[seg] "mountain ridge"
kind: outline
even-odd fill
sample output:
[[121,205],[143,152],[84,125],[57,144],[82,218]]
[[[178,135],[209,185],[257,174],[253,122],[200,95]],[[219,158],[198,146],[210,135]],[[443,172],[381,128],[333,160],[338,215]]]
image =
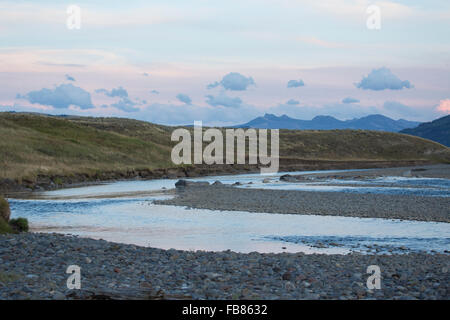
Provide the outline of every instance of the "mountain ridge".
[[372,130],[394,132],[398,132],[405,129],[418,126],[421,122],[410,121],[402,119],[395,120],[380,114],[375,114],[349,120],[340,120],[328,115],[320,115],[315,117],[311,120],[304,120],[292,118],[284,114],[280,116],[268,113],[267,112],[264,116],[256,118],[248,122],[234,127],[241,128],[275,129],[313,130],[355,129]]
[[414,128],[409,128],[399,132],[412,135],[428,139],[442,144],[450,148],[450,115],[442,117],[429,122],[423,123]]

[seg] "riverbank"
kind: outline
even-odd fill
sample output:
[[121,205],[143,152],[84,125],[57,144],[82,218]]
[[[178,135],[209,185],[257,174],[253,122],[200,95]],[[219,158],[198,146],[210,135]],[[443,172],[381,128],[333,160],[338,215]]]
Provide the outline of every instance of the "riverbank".
[[[176,197],[171,199],[156,201],[157,204],[182,206],[204,209],[293,214],[343,216],[356,217],[398,219],[425,221],[450,222],[450,197],[432,197],[409,195],[371,194],[358,194],[338,192],[328,192],[239,188],[221,185],[207,186],[193,186],[177,189]],[[403,177],[406,172],[408,177],[417,176],[439,178],[448,178],[450,174],[450,165],[445,165],[430,166],[390,168],[367,171],[354,171],[342,173],[319,173],[292,177],[293,184],[307,180],[319,181],[329,179],[358,179],[362,180],[376,177],[396,175]]]
[[[67,116],[62,117],[40,114],[0,112],[0,152],[1,156],[0,177],[0,193],[15,191],[46,190],[70,186],[78,183],[133,179],[153,179],[167,176],[172,178],[223,174],[228,173],[233,174],[259,170],[256,166],[196,166],[189,165],[174,168],[174,164],[171,159],[171,152],[176,143],[171,140],[171,134],[177,127],[159,125],[137,120],[121,118],[106,118]],[[371,163],[393,166],[417,163],[450,163],[450,149],[432,141],[408,135],[389,132],[357,130],[280,130],[279,140],[280,170],[285,171],[361,168],[375,167]]]
[[[9,196],[37,191],[44,191],[83,186],[119,181],[134,180],[140,180],[187,178],[206,176],[229,175],[249,173],[260,173],[260,168],[255,165],[196,165],[194,166],[183,166],[171,168],[151,169],[137,169],[121,171],[100,171],[93,173],[74,173],[69,175],[39,174],[33,179],[18,179],[0,178],[0,193]],[[285,172],[301,171],[324,170],[362,169],[399,167],[425,165],[434,163],[426,160],[390,161],[349,161],[282,159],[280,165],[280,171]]]
[[[257,253],[241,254],[228,251],[218,252],[163,250],[53,234],[28,234],[0,236],[0,299],[450,299],[449,254],[366,255],[354,254],[347,255],[263,254]],[[67,277],[66,270],[69,265],[81,266],[81,290],[68,290],[66,284]],[[368,290],[366,286],[368,265],[377,265],[381,268],[381,290]]]

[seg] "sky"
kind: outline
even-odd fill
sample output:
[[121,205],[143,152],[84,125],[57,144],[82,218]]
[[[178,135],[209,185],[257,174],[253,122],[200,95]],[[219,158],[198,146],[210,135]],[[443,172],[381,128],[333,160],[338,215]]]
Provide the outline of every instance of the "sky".
[[367,0],[205,0],[137,1],[94,0],[84,1],[0,1],[0,111],[20,111],[93,116],[112,116],[132,118],[169,125],[190,124],[198,120],[207,125],[223,125],[240,124],[267,113],[282,114],[301,119],[310,119],[318,115],[330,115],[342,120],[378,113],[397,119],[428,121],[450,114],[450,0],[371,1]]

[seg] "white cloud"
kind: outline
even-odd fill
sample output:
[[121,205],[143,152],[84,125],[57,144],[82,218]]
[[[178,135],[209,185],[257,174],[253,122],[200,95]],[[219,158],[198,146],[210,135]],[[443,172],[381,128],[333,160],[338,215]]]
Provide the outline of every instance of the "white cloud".
[[224,94],[225,93],[221,93],[217,96],[209,95],[206,96],[207,100],[206,101],[209,105],[214,106],[221,106],[226,107],[237,108],[241,106],[242,102],[242,100],[238,97],[230,97]]
[[67,72],[67,68],[74,69],[79,69],[83,70],[89,67],[92,67],[100,71],[105,69],[109,69],[114,65],[114,71],[119,72],[123,70],[133,71],[137,67],[130,67],[128,62],[124,57],[110,51],[94,49],[41,49],[33,47],[4,47],[0,49],[0,72],[32,72],[49,71],[50,68],[53,71]]
[[[125,8],[118,9],[113,5],[106,4],[102,5],[96,5],[92,3],[78,5],[81,9],[81,18],[82,28],[102,27],[109,27],[113,26],[128,27],[142,26],[169,23],[196,21],[207,18],[216,13],[215,9],[211,7],[186,5],[154,4],[146,4],[143,6],[130,5]],[[65,28],[67,16],[66,10],[69,5],[59,2],[44,4],[35,2],[24,3],[20,3],[10,1],[0,4],[0,26],[6,27],[21,24],[25,21],[30,25],[35,24],[59,24]]]
[[313,36],[300,36],[296,38],[298,41],[317,46],[327,48],[342,48],[347,47],[349,46],[343,43],[333,42],[323,40]]
[[111,104],[111,106],[120,110],[127,112],[136,112],[140,110],[141,109],[135,107],[140,103],[136,102],[135,102],[126,97],[122,97],[118,102]]
[[357,84],[356,83],[356,87],[366,90],[372,90],[379,91],[387,89],[394,90],[400,90],[404,88],[414,88],[408,80],[401,80],[388,69],[383,67],[383,68],[373,70]]
[[289,105],[299,105],[300,103],[299,101],[294,99],[291,99],[287,101],[286,104]]
[[86,91],[79,87],[74,86],[71,84],[62,84],[53,89],[44,88],[40,90],[36,91],[32,91],[24,95],[17,94],[17,98],[22,99],[28,100],[30,103],[51,106],[57,109],[66,109],[72,106],[77,106],[83,109],[90,109],[94,108],[91,99],[90,93]]
[[224,76],[220,82],[217,81],[207,86],[207,89],[211,89],[219,86],[220,84],[225,90],[238,91],[243,91],[247,90],[248,87],[252,85],[256,85],[252,77],[247,77],[239,73],[235,72],[231,72]]
[[97,93],[102,93],[109,97],[119,97],[123,98],[128,97],[128,91],[120,86],[117,88],[113,88],[113,89],[109,91],[106,89],[98,89],[94,91]]
[[303,80],[299,79],[301,80],[289,80],[287,84],[287,88],[294,88],[301,87],[305,85],[303,81]]
[[444,99],[443,101],[442,99],[437,107],[437,110],[445,114],[450,114],[450,99]]
[[358,103],[361,101],[355,98],[349,97],[347,97],[343,99],[342,102],[342,103],[347,104],[354,103]]
[[66,80],[71,81],[76,81],[75,78],[68,74],[65,75]]
[[420,12],[419,8],[402,4],[396,2],[390,1],[355,0],[343,0],[339,1],[331,0],[323,0],[319,1],[313,0],[298,0],[295,2],[299,5],[307,5],[323,13],[326,13],[336,18],[347,19],[358,19],[356,20],[366,19],[367,15],[366,10],[369,5],[376,5],[380,7],[382,16],[383,18],[392,19],[412,18]]
[[383,106],[384,109],[389,112],[396,115],[397,116],[407,117],[409,118],[418,116],[418,111],[406,105],[396,101],[386,101]]
[[177,94],[176,98],[180,101],[184,103],[189,105],[192,104],[192,99],[186,94],[180,93],[178,94]]

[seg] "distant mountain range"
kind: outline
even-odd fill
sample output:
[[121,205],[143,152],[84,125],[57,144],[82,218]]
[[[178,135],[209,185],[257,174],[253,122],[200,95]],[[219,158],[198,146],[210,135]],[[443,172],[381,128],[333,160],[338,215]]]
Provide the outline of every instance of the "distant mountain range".
[[404,119],[395,120],[379,114],[370,115],[365,117],[342,121],[330,116],[317,116],[311,120],[302,120],[292,118],[286,115],[278,116],[271,114],[265,114],[264,116],[256,118],[244,124],[236,126],[242,128],[277,129],[317,130],[351,129],[377,130],[382,131],[397,132],[407,128],[412,128],[417,126],[421,123],[419,122],[403,120]]
[[435,120],[431,122],[422,123],[418,127],[410,129],[405,129],[400,132],[403,133],[417,136],[435,141],[440,143],[450,148],[450,114],[441,118]]

